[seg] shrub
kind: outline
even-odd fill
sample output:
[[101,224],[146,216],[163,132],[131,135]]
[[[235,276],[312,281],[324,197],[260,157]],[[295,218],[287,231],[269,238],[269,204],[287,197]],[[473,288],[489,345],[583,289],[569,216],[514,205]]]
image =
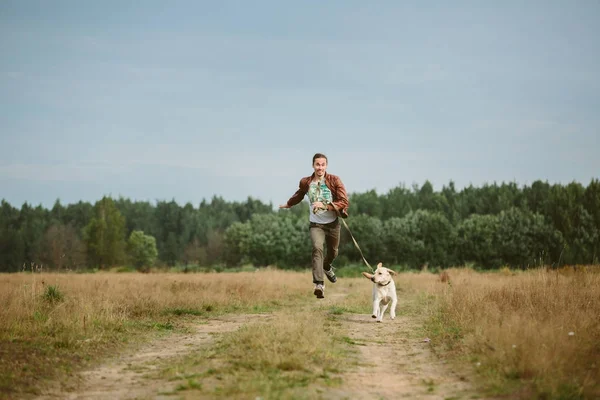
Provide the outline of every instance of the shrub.
[[45,301],[49,303],[56,303],[62,301],[64,298],[64,296],[57,285],[50,285],[45,288],[43,295],[44,302]]

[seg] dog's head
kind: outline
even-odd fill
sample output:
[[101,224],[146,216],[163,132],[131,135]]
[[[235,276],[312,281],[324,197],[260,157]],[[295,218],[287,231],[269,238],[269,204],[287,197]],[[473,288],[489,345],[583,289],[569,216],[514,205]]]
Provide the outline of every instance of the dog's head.
[[362,272],[363,276],[375,283],[381,285],[385,285],[389,283],[393,278],[391,277],[397,275],[395,271],[382,267],[382,263],[378,263],[376,271],[372,274],[366,272]]

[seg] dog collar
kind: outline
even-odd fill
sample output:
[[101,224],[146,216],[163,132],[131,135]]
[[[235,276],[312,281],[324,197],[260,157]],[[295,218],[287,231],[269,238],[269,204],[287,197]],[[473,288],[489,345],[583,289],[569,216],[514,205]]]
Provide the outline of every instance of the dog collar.
[[385,286],[389,285],[392,281],[391,280],[389,281],[385,284],[382,284],[378,283],[378,286]]

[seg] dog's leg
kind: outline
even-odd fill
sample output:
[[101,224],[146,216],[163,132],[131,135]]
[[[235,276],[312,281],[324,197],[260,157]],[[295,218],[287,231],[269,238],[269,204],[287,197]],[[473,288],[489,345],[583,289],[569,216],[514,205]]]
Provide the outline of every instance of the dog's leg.
[[379,307],[379,302],[376,298],[373,302],[373,307],[372,318],[376,318],[378,317]]
[[383,316],[385,312],[388,307],[389,303],[388,303],[384,305],[380,308],[379,314],[377,320],[377,322],[382,322],[383,318]]
[[391,319],[395,319],[396,315],[396,310],[397,302],[398,302],[397,298],[393,298],[391,304],[390,313],[390,317]]

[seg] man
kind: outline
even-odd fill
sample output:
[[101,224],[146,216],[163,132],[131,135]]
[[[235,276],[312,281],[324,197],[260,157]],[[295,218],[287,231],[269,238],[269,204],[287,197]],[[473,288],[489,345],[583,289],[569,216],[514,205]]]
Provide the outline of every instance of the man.
[[[344,185],[338,176],[327,173],[327,158],[324,154],[318,153],[313,156],[313,165],[314,173],[310,176],[300,179],[299,188],[291,198],[286,203],[279,206],[279,208],[289,208],[301,202],[306,195],[310,204],[309,218],[310,224],[310,235],[312,243],[312,266],[313,282],[315,286],[314,293],[317,298],[324,298],[324,274],[330,282],[335,283],[337,279],[332,264],[337,255],[340,238],[340,226],[338,217],[346,218],[349,203]],[[323,257],[323,250],[325,244],[327,248],[326,258]]]

